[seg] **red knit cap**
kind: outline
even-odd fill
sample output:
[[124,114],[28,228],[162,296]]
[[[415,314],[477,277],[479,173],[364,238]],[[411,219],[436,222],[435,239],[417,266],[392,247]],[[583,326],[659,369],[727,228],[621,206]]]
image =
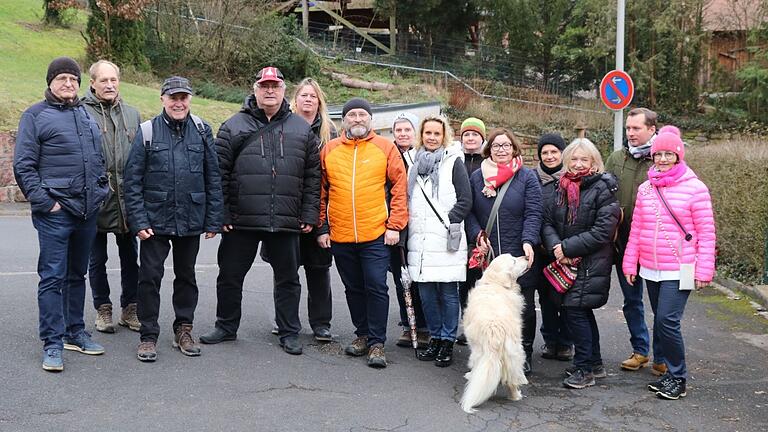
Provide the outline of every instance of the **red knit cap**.
[[[685,154],[685,146],[679,135],[679,130],[670,127],[668,130],[661,130],[659,135],[654,139],[651,148],[651,155],[663,151],[667,151],[675,153],[678,157],[678,161],[683,161]],[[666,127],[661,129],[668,128]]]

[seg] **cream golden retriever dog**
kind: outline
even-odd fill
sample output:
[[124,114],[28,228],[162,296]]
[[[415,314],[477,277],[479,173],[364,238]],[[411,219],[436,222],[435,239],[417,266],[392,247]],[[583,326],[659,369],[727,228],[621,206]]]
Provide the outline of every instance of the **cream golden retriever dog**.
[[499,383],[508,387],[510,400],[519,400],[523,397],[518,386],[528,383],[523,371],[525,356],[522,346],[522,321],[521,316],[524,306],[524,300],[516,279],[527,271],[527,262],[525,257],[514,257],[509,254],[502,254],[493,260],[473,289],[469,293],[468,303],[463,318],[464,330],[471,352],[468,365],[471,370],[464,375],[467,380],[461,402],[462,409],[469,413],[476,412],[474,408],[489,399],[495,392]]

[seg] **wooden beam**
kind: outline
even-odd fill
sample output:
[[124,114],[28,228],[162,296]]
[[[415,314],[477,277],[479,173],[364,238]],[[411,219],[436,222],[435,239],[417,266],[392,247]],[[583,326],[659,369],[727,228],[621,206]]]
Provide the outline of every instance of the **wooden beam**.
[[365,39],[384,51],[386,53],[391,55],[395,52],[388,47],[358,28],[353,24],[338,14],[317,2],[315,6],[323,11],[347,27],[351,29],[357,33]]

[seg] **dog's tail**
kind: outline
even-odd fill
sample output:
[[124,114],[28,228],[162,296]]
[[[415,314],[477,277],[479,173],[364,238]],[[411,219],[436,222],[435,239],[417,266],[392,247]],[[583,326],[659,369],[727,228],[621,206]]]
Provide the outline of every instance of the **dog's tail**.
[[504,353],[504,339],[503,330],[496,328],[492,324],[485,327],[482,331],[487,334],[483,338],[490,345],[471,348],[482,350],[477,356],[471,371],[466,374],[467,381],[461,401],[461,406],[464,411],[470,413],[475,412],[474,407],[481,404],[494,394],[501,378],[501,360]]

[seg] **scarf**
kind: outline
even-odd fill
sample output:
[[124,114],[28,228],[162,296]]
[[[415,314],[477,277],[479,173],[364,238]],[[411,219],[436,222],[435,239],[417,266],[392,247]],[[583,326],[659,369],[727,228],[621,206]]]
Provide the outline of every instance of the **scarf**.
[[560,165],[560,169],[554,172],[550,173],[544,170],[545,167],[540,164],[537,167],[537,172],[539,176],[542,185],[547,184],[553,181],[559,180],[559,179],[563,173],[562,164]]
[[432,182],[432,196],[436,198],[439,186],[439,167],[446,149],[442,147],[434,151],[428,151],[421,147],[416,153],[414,160],[414,165],[411,167],[408,178],[408,190],[409,196],[413,196],[413,191],[418,176],[425,177]]
[[634,159],[640,159],[645,158],[650,156],[651,146],[657,135],[653,134],[649,141],[643,145],[635,147],[628,145],[628,150]]
[[580,191],[580,186],[583,178],[592,174],[589,170],[583,170],[575,173],[567,170],[561,177],[559,181],[559,192],[558,205],[561,207],[566,204],[566,198],[568,207],[567,220],[568,224],[572,224],[575,222],[579,205]]
[[490,157],[483,160],[480,167],[484,182],[484,187],[481,192],[487,197],[491,198],[496,196],[496,190],[501,187],[504,183],[512,178],[523,166],[523,160],[522,156],[517,156],[510,161],[509,164],[498,164],[492,161]]
[[59,105],[69,108],[80,106],[81,102],[79,98],[75,98],[74,100],[69,101],[65,101],[57,97],[51,92],[50,88],[46,88],[44,95],[46,101],[52,104]]
[[540,161],[539,165],[540,171],[545,173],[551,176],[561,170],[563,166],[562,162],[555,167],[554,168],[550,168],[546,166],[542,163]]
[[653,164],[649,169],[648,174],[649,181],[652,185],[658,187],[667,187],[675,184],[684,175],[687,170],[687,166],[684,161],[680,161],[671,169],[665,172],[658,172]]

